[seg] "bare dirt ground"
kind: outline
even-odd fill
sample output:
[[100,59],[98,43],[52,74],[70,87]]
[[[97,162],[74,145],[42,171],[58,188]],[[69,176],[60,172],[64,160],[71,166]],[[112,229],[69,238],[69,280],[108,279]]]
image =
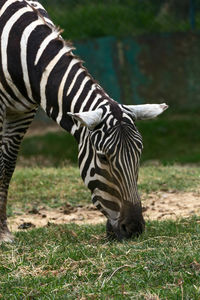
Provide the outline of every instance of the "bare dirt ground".
[[[105,222],[105,218],[100,211],[96,210],[94,206],[90,205],[82,207],[73,207],[66,203],[66,206],[59,209],[48,209],[40,207],[40,208],[31,211],[27,214],[20,215],[8,218],[8,220],[11,231],[17,231],[28,228],[48,226],[49,223],[62,224],[71,223],[80,224],[78,225],[87,224],[96,224],[100,223]],[[193,215],[200,215],[200,193],[166,193],[161,192],[157,193],[153,193],[144,197],[143,206],[144,216],[146,220],[153,220],[176,219],[184,217],[189,217]]]

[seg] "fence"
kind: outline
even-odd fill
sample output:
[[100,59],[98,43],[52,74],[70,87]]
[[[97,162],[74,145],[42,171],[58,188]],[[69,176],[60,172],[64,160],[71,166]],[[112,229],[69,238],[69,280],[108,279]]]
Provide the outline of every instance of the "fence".
[[122,103],[128,104],[133,103],[137,104],[141,103],[158,101],[164,99],[172,106],[181,109],[200,107],[200,86],[199,82],[200,76],[200,34],[177,34],[155,34],[147,35],[131,38],[117,39],[113,37],[109,37],[97,39],[85,42],[80,42],[76,44],[77,48],[77,52],[86,62],[85,64],[93,75],[113,98]]

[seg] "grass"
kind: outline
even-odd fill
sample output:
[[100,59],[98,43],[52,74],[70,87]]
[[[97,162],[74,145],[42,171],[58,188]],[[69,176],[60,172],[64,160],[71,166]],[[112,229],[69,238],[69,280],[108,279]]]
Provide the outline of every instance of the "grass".
[[74,225],[50,226],[46,228],[35,229],[28,232],[21,232],[16,234],[16,241],[14,245],[0,245],[0,293],[4,299],[136,299],[199,299],[200,287],[200,255],[199,251],[200,239],[200,218],[191,218],[186,220],[158,222],[148,222],[146,232],[139,239],[121,243],[109,242],[105,239],[104,226],[80,226]]
[[25,138],[22,144],[21,155],[25,160],[28,159],[30,164],[33,158],[33,165],[38,162],[40,165],[42,160],[42,165],[59,166],[69,163],[77,163],[78,149],[77,144],[73,136],[65,132],[57,132],[55,133],[48,133],[44,135],[40,136],[36,136]]
[[[200,130],[199,113],[184,113],[180,115],[177,115],[170,111],[169,113],[167,112],[162,116],[154,120],[144,121],[138,121],[137,126],[143,137],[144,148],[142,156],[142,164],[150,160],[158,160],[162,163],[167,164],[182,163],[199,163],[200,159]],[[67,164],[67,161],[73,163],[77,163],[77,144],[72,136],[63,132],[57,133],[49,133],[44,136],[34,136],[24,139],[21,151],[21,157],[27,161],[28,161],[28,167],[33,158],[34,162],[34,166],[37,161],[39,165],[43,164],[53,166],[62,166]]]
[[[141,237],[120,243],[116,242],[109,242],[106,238],[104,224],[92,226],[86,225],[79,226],[74,224],[64,225],[56,225],[50,224],[46,227],[22,232],[15,233],[15,244],[4,244],[0,246],[0,298],[5,299],[141,299],[147,300],[154,299],[199,299],[200,291],[200,217],[193,217],[174,221],[148,221],[146,225],[146,231]],[[90,194],[81,181],[78,168],[72,165],[62,167],[28,167],[22,168],[19,164],[14,174],[9,191],[9,215],[26,212],[31,208],[42,204],[48,207],[58,207],[67,202],[74,205],[90,203]],[[140,168],[139,190],[142,195],[153,192],[174,190],[183,192],[199,190],[200,169],[196,166],[160,165],[155,166],[145,165]]]
[[89,200],[90,196],[89,192],[83,183],[80,177],[78,167],[69,166],[64,168],[42,168],[42,169],[38,167],[34,168],[19,168],[15,171],[10,188],[9,193],[10,203],[9,201],[9,206],[10,214],[13,210],[15,211],[21,209],[29,209],[33,207],[37,207],[39,205],[46,205],[53,208],[59,207],[63,205],[68,202],[72,205],[87,204]]
[[[61,207],[67,202],[72,205],[85,205],[90,203],[90,193],[83,183],[80,177],[78,168],[74,166],[67,166],[69,167],[53,168],[45,167],[41,168],[37,167],[25,168],[18,167],[16,170],[12,179],[9,191],[9,196],[8,211],[10,216],[21,211],[27,211],[35,207],[41,206],[41,205],[53,208]],[[141,195],[147,194],[153,192],[157,192],[161,190],[166,191],[182,192],[195,191],[199,189],[200,170],[198,167],[168,166],[145,166],[140,169],[139,184],[139,190]]]
[[166,116],[153,120],[146,122],[138,122],[138,128],[143,136],[144,148],[142,159],[143,163],[147,160],[154,160],[160,158],[162,162],[166,164],[171,163],[179,163],[183,164],[188,163],[198,163],[200,160],[200,154],[199,150],[200,144],[200,125],[198,119],[198,114],[179,115],[179,116],[170,112],[171,115],[166,114]]

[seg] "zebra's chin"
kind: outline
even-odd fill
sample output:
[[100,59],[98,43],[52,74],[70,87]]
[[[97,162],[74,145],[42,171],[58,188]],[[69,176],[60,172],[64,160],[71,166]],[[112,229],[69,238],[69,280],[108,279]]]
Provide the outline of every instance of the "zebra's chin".
[[131,204],[128,201],[124,206],[122,210],[120,219],[116,222],[112,222],[112,220],[107,219],[106,228],[107,236],[110,240],[114,240],[115,239],[119,241],[132,238],[137,237],[144,231],[145,226],[145,222],[142,215],[142,209],[140,204],[139,203],[135,205]]

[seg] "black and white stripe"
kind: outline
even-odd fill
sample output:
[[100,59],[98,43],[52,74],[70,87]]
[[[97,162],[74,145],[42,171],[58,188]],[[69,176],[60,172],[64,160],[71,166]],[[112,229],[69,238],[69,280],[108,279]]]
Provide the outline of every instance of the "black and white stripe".
[[6,207],[8,186],[15,167],[16,159],[21,141],[39,106],[43,108],[47,115],[75,137],[79,145],[79,164],[82,177],[85,183],[92,192],[92,199],[94,203],[108,218],[107,230],[118,238],[129,237],[134,233],[141,233],[144,226],[141,210],[141,205],[137,190],[137,182],[139,162],[142,146],[142,141],[134,123],[134,119],[141,118],[155,117],[165,109],[166,105],[150,105],[137,107],[131,106],[122,106],[113,101],[93,79],[82,65],[81,60],[74,56],[72,52],[74,48],[62,39],[60,32],[49,18],[47,13],[40,3],[36,1],[22,0],[0,0],[0,172],[0,240],[8,241],[12,238],[6,223]]

